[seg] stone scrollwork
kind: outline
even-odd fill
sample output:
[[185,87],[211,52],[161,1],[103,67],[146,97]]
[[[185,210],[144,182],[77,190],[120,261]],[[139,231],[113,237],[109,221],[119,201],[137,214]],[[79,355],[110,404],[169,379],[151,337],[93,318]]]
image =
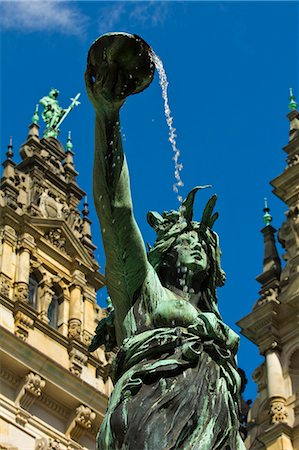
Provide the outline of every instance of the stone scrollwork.
[[69,352],[70,366],[70,372],[79,377],[81,375],[83,368],[86,364],[88,357],[83,353],[79,350],[75,348],[71,348]]
[[66,432],[66,436],[68,436],[74,440],[78,441],[86,431],[91,429],[96,416],[95,412],[93,412],[90,408],[83,405],[80,405],[76,410],[75,415],[70,423]]
[[33,329],[34,323],[33,319],[31,318],[21,311],[17,311],[14,315],[15,327],[15,335],[21,339],[25,341],[26,341],[28,337],[29,329]]
[[24,409],[28,410],[35,400],[41,396],[42,390],[45,386],[45,381],[37,374],[30,372],[26,377],[18,393],[17,397],[15,401],[16,405]]
[[285,407],[285,403],[283,399],[272,399],[270,403],[270,407],[271,423],[274,424],[283,423],[287,423],[287,418],[288,414],[286,409]]

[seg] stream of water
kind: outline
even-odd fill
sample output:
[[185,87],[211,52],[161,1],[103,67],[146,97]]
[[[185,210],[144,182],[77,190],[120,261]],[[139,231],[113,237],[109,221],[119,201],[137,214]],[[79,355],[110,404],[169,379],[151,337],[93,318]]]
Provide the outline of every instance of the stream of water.
[[174,172],[175,182],[173,185],[173,190],[176,194],[177,198],[180,203],[182,202],[182,197],[180,193],[180,188],[184,186],[184,184],[181,178],[181,172],[183,168],[183,164],[179,161],[180,155],[180,151],[177,146],[176,139],[176,130],[173,126],[173,119],[169,105],[167,88],[168,90],[168,81],[166,73],[162,62],[160,58],[151,49],[151,58],[157,70],[159,77],[159,83],[162,89],[162,96],[164,103],[164,109],[167,123],[169,131],[169,136],[168,140],[170,141],[174,155],[173,154],[174,166]]

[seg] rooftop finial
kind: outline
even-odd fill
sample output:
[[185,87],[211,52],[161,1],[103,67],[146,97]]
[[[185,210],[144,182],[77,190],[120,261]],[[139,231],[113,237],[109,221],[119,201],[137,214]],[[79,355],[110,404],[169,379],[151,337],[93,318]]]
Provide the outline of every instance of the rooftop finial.
[[32,118],[32,123],[37,124],[38,124],[39,120],[38,109],[39,109],[39,105],[37,103],[36,106],[34,114]]
[[269,226],[272,220],[272,215],[271,217],[269,206],[268,208],[267,198],[264,198],[264,207],[263,211],[264,211],[263,221],[265,222],[266,226]]
[[85,195],[84,200],[84,207],[82,212],[84,219],[86,216],[87,218],[89,213],[88,206],[88,202],[87,195]]
[[6,154],[8,160],[12,160],[14,154],[13,153],[13,147],[12,136],[10,136],[9,144],[8,146],[8,150]]
[[66,147],[67,151],[72,151],[73,146],[71,138],[71,131],[68,132],[68,137]]
[[296,110],[298,105],[296,101],[295,100],[295,96],[293,95],[293,91],[291,87],[290,90],[290,94],[289,101],[290,99],[289,106],[288,104],[290,110]]

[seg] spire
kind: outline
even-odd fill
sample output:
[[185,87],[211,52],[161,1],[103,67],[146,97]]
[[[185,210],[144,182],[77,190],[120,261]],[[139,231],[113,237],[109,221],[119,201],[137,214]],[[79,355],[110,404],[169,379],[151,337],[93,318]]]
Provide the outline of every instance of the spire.
[[2,179],[7,179],[14,180],[14,176],[15,174],[14,169],[16,165],[16,164],[13,160],[14,153],[13,152],[13,147],[12,136],[10,136],[10,138],[7,152],[6,153],[6,159],[2,164],[2,165],[4,169],[2,177]]
[[298,105],[295,99],[292,88],[290,88],[289,107],[290,111],[287,116],[288,117],[290,122],[289,141],[291,141],[296,137],[298,137],[299,131],[299,113],[297,109]]
[[40,105],[36,104],[36,108],[34,114],[32,118],[32,123],[37,124],[38,124],[39,120],[38,110],[39,106]]
[[71,138],[71,131],[68,132],[68,137],[66,147],[67,151],[72,151],[73,146]]
[[83,205],[84,207],[82,212],[83,216],[83,218],[87,218],[89,214],[88,205],[87,195],[85,195],[84,200],[84,205]]
[[264,211],[263,219],[266,225],[261,231],[263,235],[264,239],[264,248],[263,269],[263,273],[256,278],[258,282],[262,284],[262,289],[260,292],[263,298],[264,291],[266,291],[270,288],[276,286],[279,281],[281,270],[281,263],[276,246],[276,241],[275,236],[276,230],[270,223],[272,220],[266,197],[263,202],[265,202],[263,211]]
[[8,151],[6,152],[7,160],[12,160],[13,156],[14,156],[13,151],[13,147],[12,136],[10,136],[9,144],[8,147]]
[[268,208],[267,199],[265,196],[264,201],[264,207],[263,211],[264,211],[263,221],[265,222],[266,226],[269,226],[272,220],[272,217],[270,213],[270,209]]
[[39,126],[38,124],[39,120],[38,109],[39,105],[37,103],[35,110],[34,114],[33,114],[31,123],[29,126],[29,128],[28,139],[32,138],[36,140],[39,140]]
[[288,104],[290,110],[296,110],[298,105],[295,100],[295,96],[293,94],[292,88],[290,88],[290,94],[289,101],[290,99],[289,106]]
[[83,236],[81,240],[82,244],[85,246],[89,253],[93,256],[93,253],[96,248],[92,242],[91,237],[91,223],[92,223],[88,217],[89,213],[87,195],[85,195],[82,213],[83,217],[83,221],[82,234]]

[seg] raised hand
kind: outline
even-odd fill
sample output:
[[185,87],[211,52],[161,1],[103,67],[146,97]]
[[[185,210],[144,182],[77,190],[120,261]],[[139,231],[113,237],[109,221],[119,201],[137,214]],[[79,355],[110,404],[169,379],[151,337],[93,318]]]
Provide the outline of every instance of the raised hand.
[[115,34],[111,33],[103,36],[93,44],[89,51],[85,78],[88,95],[96,110],[101,109],[119,109],[124,102],[127,96],[140,92],[148,86],[152,80],[154,75],[154,65],[150,56],[150,48],[140,37],[126,34],[117,34],[117,39]]

